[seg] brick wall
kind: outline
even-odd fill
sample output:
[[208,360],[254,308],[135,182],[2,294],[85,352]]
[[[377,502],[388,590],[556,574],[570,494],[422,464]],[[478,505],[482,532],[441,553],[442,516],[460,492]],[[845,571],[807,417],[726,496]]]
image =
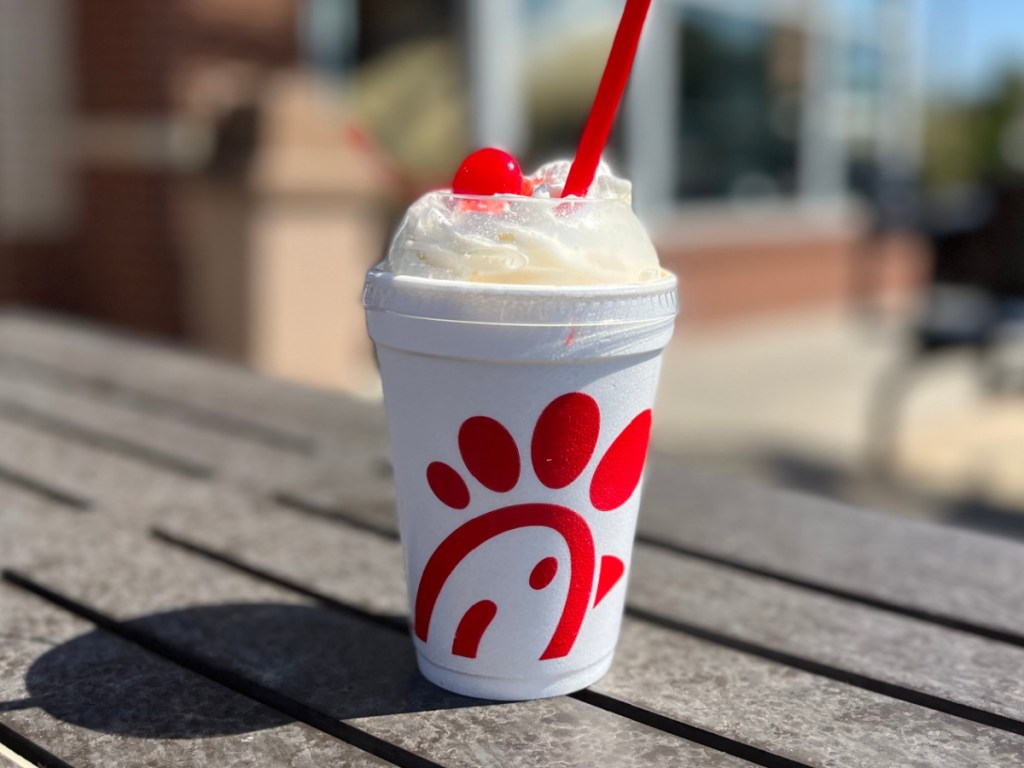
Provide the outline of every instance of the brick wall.
[[76,13],[75,36],[79,106],[82,113],[150,114],[167,112],[171,108],[169,88],[175,52],[184,33],[181,3],[177,0],[162,0],[158,2],[139,2],[135,0],[79,0]]
[[[77,0],[74,37],[79,122],[90,132],[90,146],[100,149],[82,157],[78,177],[80,218],[67,258],[60,265],[65,283],[74,287],[71,297],[50,294],[47,304],[63,304],[88,316],[136,330],[167,335],[180,335],[184,326],[180,242],[173,210],[175,184],[191,170],[180,168],[170,146],[142,139],[146,132],[169,130],[182,115],[177,88],[184,72],[221,61],[243,62],[267,69],[293,62],[296,54],[295,19],[299,0]],[[138,148],[103,152],[104,134],[109,144],[138,134]]]
[[826,237],[799,236],[755,242],[697,246],[686,244],[683,239],[657,243],[663,265],[678,275],[684,303],[683,322],[700,328],[802,309],[844,306],[854,309],[859,300],[858,291],[863,289],[865,302],[885,306],[901,306],[916,293],[927,268],[928,258],[926,243],[911,235],[895,235],[879,242],[873,250],[853,232]]
[[58,312],[75,312],[81,310],[75,303],[75,289],[66,279],[71,247],[70,240],[56,239],[51,241],[33,242],[0,242],[0,303],[13,303],[21,305],[41,305]]
[[181,332],[181,297],[177,239],[171,216],[171,178],[167,172],[142,170],[89,170],[82,173],[82,220],[73,267],[73,280],[81,289],[80,309],[90,316],[107,322],[140,330],[175,335]]

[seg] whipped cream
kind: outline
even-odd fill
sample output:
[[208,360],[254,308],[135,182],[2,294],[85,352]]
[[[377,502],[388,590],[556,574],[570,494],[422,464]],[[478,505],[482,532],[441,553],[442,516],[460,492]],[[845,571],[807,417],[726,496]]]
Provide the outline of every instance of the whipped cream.
[[580,285],[634,283],[658,279],[662,274],[653,244],[631,208],[631,183],[614,176],[602,162],[586,198],[559,198],[571,163],[558,160],[541,167],[529,180],[534,188],[532,196],[500,195],[485,197],[454,195],[449,191],[430,192],[412,204],[396,234],[384,267],[392,273],[437,279],[513,284]]

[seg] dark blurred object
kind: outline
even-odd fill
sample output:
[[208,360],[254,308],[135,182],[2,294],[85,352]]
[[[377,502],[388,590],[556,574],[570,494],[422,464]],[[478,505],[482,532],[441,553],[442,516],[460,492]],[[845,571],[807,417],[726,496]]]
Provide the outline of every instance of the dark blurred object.
[[358,41],[358,59],[364,61],[389,52],[393,47],[415,40],[447,38],[459,20],[460,0],[360,0],[358,10],[360,25]]
[[221,177],[238,177],[244,175],[250,168],[259,145],[260,133],[260,116],[259,107],[255,104],[244,104],[232,108],[218,120],[214,132],[213,146],[208,159],[206,170],[211,175]]
[[851,300],[856,313],[862,321],[873,322],[880,315],[882,276],[885,240],[894,235],[919,232],[923,225],[920,181],[912,172],[893,166],[883,166],[873,159],[851,162],[850,185],[864,206],[867,217],[864,233],[852,263],[851,284]]
[[922,315],[917,324],[915,341],[918,355],[951,347],[966,347],[984,351],[994,346],[1014,324],[1020,324],[1024,316],[1024,177],[1011,177],[972,191],[951,204],[938,205],[929,212],[925,227],[933,252],[933,266]]
[[696,10],[688,12],[678,31],[684,76],[679,107],[680,152],[677,160],[675,194],[680,199],[749,198],[789,196],[797,193],[798,131],[807,43],[801,31],[716,12]]
[[915,174],[907,170],[882,166],[875,161],[860,160],[851,163],[851,186],[867,205],[869,214],[869,232],[873,236],[892,232],[918,228],[921,221],[921,189]]
[[1008,364],[1008,348],[1024,345],[1024,176],[1017,175],[955,193],[933,203],[922,216],[922,230],[931,244],[932,268],[924,293],[922,310],[913,327],[908,352],[883,381],[876,395],[871,424],[872,460],[877,465],[886,459],[899,426],[899,413],[913,375],[921,365],[940,352],[955,349],[972,351],[987,390],[996,394],[1014,390],[1015,372]]

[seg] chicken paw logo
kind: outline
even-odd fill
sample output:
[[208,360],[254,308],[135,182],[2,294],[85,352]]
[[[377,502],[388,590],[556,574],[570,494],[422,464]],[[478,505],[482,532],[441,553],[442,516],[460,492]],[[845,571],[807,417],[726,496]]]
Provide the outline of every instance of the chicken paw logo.
[[[567,545],[569,574],[567,594],[560,618],[540,660],[566,657],[573,648],[588,610],[597,606],[622,577],[626,566],[618,557],[598,554],[588,520],[577,510],[552,503],[514,503],[471,518],[447,536],[431,555],[421,575],[415,599],[414,632],[424,643],[428,639],[433,611],[447,581],[468,555],[486,543],[510,531],[538,526],[557,532]],[[554,399],[541,413],[534,428],[530,448],[530,462],[540,484],[555,491],[569,487],[580,478],[593,459],[601,428],[600,407],[591,396],[574,391]],[[639,413],[610,444],[591,475],[588,500],[596,513],[610,513],[622,507],[638,487],[645,461],[651,424],[651,410]],[[495,493],[508,493],[518,486],[523,470],[519,448],[509,431],[499,422],[486,416],[473,416],[462,423],[458,435],[458,446],[465,469],[479,485]],[[497,613],[498,607],[492,600],[482,600],[469,607],[458,623],[451,651],[454,655],[475,659],[481,639]],[[426,469],[426,480],[435,497],[453,510],[468,509],[471,499],[470,487],[460,472],[444,462],[432,462]],[[540,558],[529,575],[529,587],[542,591],[553,581],[561,564],[555,556]]]

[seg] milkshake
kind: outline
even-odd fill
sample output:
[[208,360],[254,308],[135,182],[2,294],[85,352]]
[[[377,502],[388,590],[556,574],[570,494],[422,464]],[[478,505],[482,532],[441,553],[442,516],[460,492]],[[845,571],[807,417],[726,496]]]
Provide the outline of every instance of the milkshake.
[[593,684],[610,666],[621,622],[661,352],[672,333],[677,308],[676,279],[660,268],[654,248],[631,208],[629,183],[600,167],[585,197],[561,198],[569,163],[548,164],[530,177],[512,177],[497,194],[431,192],[412,205],[392,243],[387,260],[368,274],[364,297],[369,331],[378,348],[394,465],[399,520],[412,617],[412,637],[422,673],[448,690],[491,699],[525,699],[563,694]]

